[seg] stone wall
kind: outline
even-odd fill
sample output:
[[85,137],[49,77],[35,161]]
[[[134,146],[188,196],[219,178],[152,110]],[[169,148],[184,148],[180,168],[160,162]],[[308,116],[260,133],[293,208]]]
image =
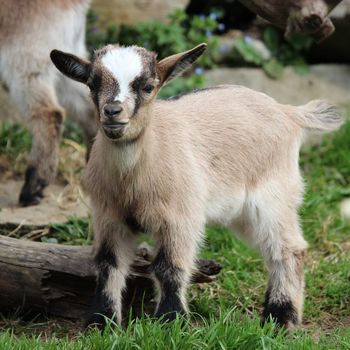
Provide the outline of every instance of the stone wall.
[[166,21],[168,14],[177,8],[185,8],[188,4],[190,0],[127,0],[129,1],[121,0],[93,0],[92,4],[92,8],[96,11],[100,18],[100,24],[103,26],[110,23],[115,23],[119,24],[124,23],[134,23],[139,21],[143,21],[155,19]]

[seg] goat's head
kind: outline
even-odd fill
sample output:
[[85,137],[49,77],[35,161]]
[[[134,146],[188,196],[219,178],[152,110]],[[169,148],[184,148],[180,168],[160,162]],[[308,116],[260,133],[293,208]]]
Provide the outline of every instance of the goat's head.
[[99,113],[99,123],[102,131],[107,138],[113,141],[131,141],[138,138],[144,128],[148,124],[150,116],[148,110],[161,87],[190,67],[193,62],[206,50],[206,44],[200,44],[191,50],[170,56],[158,62],[155,53],[136,46],[124,47],[116,45],[109,45],[97,51],[91,62],[68,53],[56,50],[52,51],[50,56],[56,67],[64,74],[70,78],[85,84],[90,88],[92,97]]

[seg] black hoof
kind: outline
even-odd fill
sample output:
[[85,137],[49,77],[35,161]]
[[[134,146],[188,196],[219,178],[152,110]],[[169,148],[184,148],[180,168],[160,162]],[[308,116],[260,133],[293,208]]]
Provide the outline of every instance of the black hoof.
[[166,304],[160,305],[154,316],[162,321],[166,322],[170,322],[174,321],[177,317],[178,316],[185,316],[186,312],[183,308],[180,303],[176,303],[171,306],[177,306],[174,308],[169,308],[169,305]]
[[163,314],[157,312],[155,315],[155,318],[160,319],[162,321],[167,322],[171,322],[175,320],[178,314],[179,315],[181,314],[173,310],[173,312],[170,312]]
[[106,299],[102,297],[99,292],[95,297],[92,305],[86,317],[82,328],[84,333],[90,329],[97,329],[103,331],[109,319],[115,322],[115,315],[110,305]]
[[25,176],[25,182],[23,186],[20,194],[19,201],[20,205],[25,207],[26,206],[35,205],[39,204],[41,200],[44,196],[43,194],[43,190],[47,185],[46,181],[38,177],[36,168],[32,167],[28,167]]
[[37,205],[41,202],[42,196],[34,194],[26,195],[28,194],[23,194],[21,193],[19,200],[20,205],[23,207],[31,206],[33,205]]
[[93,329],[98,329],[99,331],[103,331],[106,325],[106,320],[104,316],[100,314],[94,314],[89,316],[88,316],[85,321],[82,328],[83,333],[85,333],[90,330]]
[[291,328],[295,327],[298,323],[298,318],[297,313],[294,307],[291,302],[282,302],[280,303],[270,303],[267,305],[265,305],[262,316],[261,321],[262,326],[267,322],[272,320],[278,324],[276,325],[286,328]]

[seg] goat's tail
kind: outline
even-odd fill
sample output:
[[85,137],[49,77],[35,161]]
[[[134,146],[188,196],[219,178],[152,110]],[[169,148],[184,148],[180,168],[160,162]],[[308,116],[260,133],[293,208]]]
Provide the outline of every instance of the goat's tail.
[[315,130],[320,131],[332,131],[338,129],[342,124],[344,120],[341,114],[337,108],[323,100],[313,100],[305,105],[297,107],[300,111],[299,119],[299,123],[303,128]]

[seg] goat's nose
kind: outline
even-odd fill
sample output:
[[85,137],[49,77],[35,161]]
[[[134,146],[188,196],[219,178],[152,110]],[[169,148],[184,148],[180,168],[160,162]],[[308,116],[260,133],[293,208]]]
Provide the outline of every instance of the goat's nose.
[[104,106],[104,114],[108,117],[114,117],[121,113],[123,109],[121,105],[119,104],[108,104]]

